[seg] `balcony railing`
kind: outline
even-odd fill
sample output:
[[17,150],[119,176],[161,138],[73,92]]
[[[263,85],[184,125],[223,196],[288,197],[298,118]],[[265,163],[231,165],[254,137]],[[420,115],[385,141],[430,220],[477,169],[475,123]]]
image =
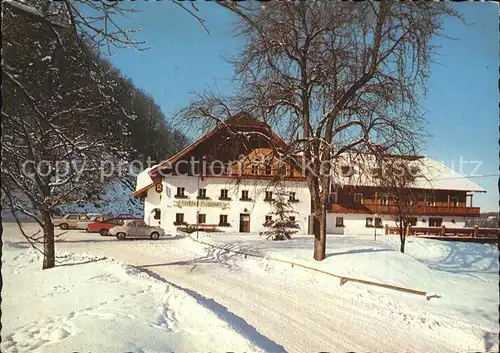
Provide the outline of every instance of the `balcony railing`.
[[[362,203],[333,203],[329,205],[328,212],[335,213],[375,214],[398,215],[398,208],[394,205],[383,205],[371,202],[364,202]],[[432,205],[416,204],[411,209],[411,214],[416,215],[423,215],[430,216],[434,215],[453,216],[480,216],[480,207],[472,207],[448,205]]]

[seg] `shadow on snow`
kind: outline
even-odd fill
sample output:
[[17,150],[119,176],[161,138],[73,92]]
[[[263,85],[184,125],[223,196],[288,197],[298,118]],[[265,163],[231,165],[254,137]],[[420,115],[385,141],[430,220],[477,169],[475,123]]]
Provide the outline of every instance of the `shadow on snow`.
[[228,324],[240,334],[261,349],[267,352],[278,353],[286,352],[284,348],[280,345],[259,333],[254,327],[250,325],[242,318],[229,311],[226,307],[218,303],[214,300],[206,297],[190,289],[179,286],[166,280],[154,272],[145,268],[145,266],[138,266],[137,269],[162,282],[170,285],[173,287],[183,291],[196,299],[197,302],[214,313],[219,318]]

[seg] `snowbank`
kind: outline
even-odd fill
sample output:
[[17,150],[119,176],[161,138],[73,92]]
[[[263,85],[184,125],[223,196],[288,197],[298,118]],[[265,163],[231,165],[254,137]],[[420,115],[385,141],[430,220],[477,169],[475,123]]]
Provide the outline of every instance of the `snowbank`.
[[[389,306],[391,298],[407,308],[437,317],[446,317],[456,321],[458,326],[462,324],[477,328],[477,332],[484,332],[498,342],[498,270],[498,250],[495,245],[485,244],[452,242],[412,237],[408,239],[405,254],[399,253],[399,239],[395,236],[381,236],[375,241],[366,237],[328,236],[327,243],[327,258],[321,262],[317,262],[312,259],[313,245],[313,237],[298,237],[285,241],[267,241],[257,235],[226,234],[214,235],[201,235],[199,240],[226,248],[295,262],[343,276],[351,277],[435,293],[440,297],[427,301],[419,297],[363,285],[351,284],[343,286],[363,288],[367,291],[379,293],[383,290]],[[338,284],[338,279],[330,279],[326,276],[301,269],[290,270],[290,266],[268,261],[226,254],[234,264],[254,270],[259,267],[265,271],[288,276],[300,277],[305,280],[314,278],[328,288],[334,281]]]
[[40,254],[27,246],[6,242],[3,248],[2,337],[1,352],[133,352],[244,351],[260,351],[212,312],[199,304],[196,299],[186,293],[135,268],[105,258],[84,254],[67,253],[59,259],[60,263],[53,269],[42,271]]

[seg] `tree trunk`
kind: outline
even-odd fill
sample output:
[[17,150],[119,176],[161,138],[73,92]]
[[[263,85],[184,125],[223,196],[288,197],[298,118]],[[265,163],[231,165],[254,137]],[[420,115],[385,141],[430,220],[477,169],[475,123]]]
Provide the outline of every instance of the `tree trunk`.
[[400,246],[400,252],[403,253],[404,253],[405,249],[405,243],[406,237],[405,235],[401,235],[400,238],[401,239]]
[[326,257],[326,208],[324,204],[322,206],[321,204],[316,206],[319,208],[314,213],[314,259],[318,261],[323,261]]
[[54,232],[54,228],[52,220],[49,212],[45,212],[43,215],[44,226],[43,229],[44,234],[43,238],[44,240],[44,256],[42,269],[49,269],[55,267],[55,249]]
[[401,220],[401,217],[400,220],[399,228],[400,238],[400,252],[403,253],[404,253],[404,249],[406,236],[406,230],[407,226],[406,223]]

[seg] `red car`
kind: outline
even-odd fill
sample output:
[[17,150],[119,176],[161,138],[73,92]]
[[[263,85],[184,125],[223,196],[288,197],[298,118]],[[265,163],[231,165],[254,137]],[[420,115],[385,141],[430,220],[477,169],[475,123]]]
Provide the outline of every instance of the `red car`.
[[110,218],[108,219],[107,219],[96,222],[89,223],[87,227],[87,231],[93,233],[100,233],[101,236],[105,236],[108,235],[108,231],[112,228],[119,225],[123,225],[124,218]]

